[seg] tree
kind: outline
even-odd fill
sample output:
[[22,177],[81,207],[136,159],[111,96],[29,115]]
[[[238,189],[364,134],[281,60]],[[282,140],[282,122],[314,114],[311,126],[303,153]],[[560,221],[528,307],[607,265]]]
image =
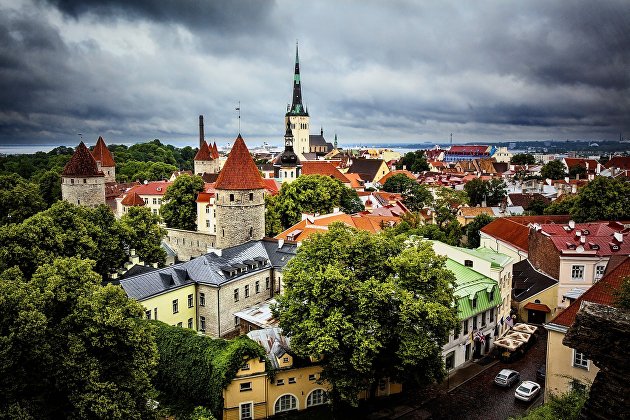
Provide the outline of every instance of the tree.
[[581,419],[580,412],[589,396],[588,388],[583,389],[576,386],[569,391],[559,395],[551,393],[549,400],[545,402],[542,406],[537,407],[528,412],[525,416],[518,418],[521,420],[554,420],[558,419],[569,420],[576,420]]
[[141,207],[130,207],[126,213],[121,217],[120,221],[126,230],[126,239],[129,249],[134,249],[141,260],[147,264],[157,263],[159,266],[163,266],[165,261],[166,255],[165,251],[161,246],[162,239],[166,234],[166,230],[160,226],[160,220],[159,216],[152,214],[149,208]]
[[502,202],[502,200],[507,196],[507,188],[505,183],[502,179],[494,178],[488,181],[484,181],[478,178],[468,181],[464,186],[464,189],[469,196],[471,205],[475,206],[480,205],[485,201],[487,206],[495,206]]
[[630,183],[616,178],[610,178],[598,176],[585,186],[579,190],[576,201],[570,210],[571,216],[578,222],[582,222],[600,220],[626,220],[630,219]]
[[470,200],[465,190],[457,190],[450,188],[444,187],[440,187],[437,193],[436,206],[445,206],[453,208],[456,208],[462,205],[469,204]]
[[403,167],[412,172],[416,173],[426,171],[430,169],[423,150],[418,150],[414,152],[409,152],[404,155],[399,161],[396,166],[401,171]]
[[407,207],[412,211],[419,211],[432,203],[433,199],[432,195],[425,186],[414,182],[403,192],[403,204]]
[[480,246],[480,236],[479,232],[481,228],[482,228],[494,220],[495,219],[487,214],[479,214],[466,226],[467,246],[470,248],[476,248]]
[[585,167],[580,165],[574,165],[569,168],[569,177],[575,179],[581,178],[584,180],[587,174],[587,171]]
[[40,174],[36,180],[38,184],[41,197],[49,208],[50,206],[62,198],[61,193],[61,181],[60,172],[54,170],[50,170]]
[[533,155],[526,153],[519,153],[513,155],[510,161],[511,165],[527,165],[534,164],[537,162],[536,161]]
[[545,209],[549,206],[550,203],[540,198],[536,198],[531,201],[525,210],[530,214],[536,215],[540,215],[544,214]]
[[622,308],[630,310],[630,276],[623,278],[620,289],[615,293],[615,304]]
[[181,175],[168,187],[164,196],[165,204],[162,205],[161,210],[162,217],[167,226],[172,228],[195,231],[197,228],[197,217],[196,198],[198,193],[204,190],[204,180],[199,176]]
[[402,193],[418,182],[411,179],[403,173],[399,173],[392,176],[387,179],[383,185],[382,189],[387,192],[394,193]]
[[272,225],[267,222],[266,227],[272,227],[278,219],[282,230],[286,229],[301,220],[302,213],[319,213],[323,214],[330,213],[336,208],[351,214],[363,210],[363,205],[355,191],[346,187],[338,180],[330,177],[319,175],[302,175],[292,182],[283,184],[281,190],[271,201],[272,205],[266,208],[266,217],[273,221]]
[[544,214],[557,215],[565,215],[570,214],[571,210],[577,201],[579,196],[571,194],[563,194],[558,198],[547,206],[544,210]]
[[492,180],[486,181],[487,185],[486,189],[487,193],[487,206],[496,206],[500,204],[504,199],[507,195],[507,187],[505,182],[501,179],[497,178],[493,178]]
[[284,333],[291,337],[292,350],[299,356],[322,356],[322,378],[332,385],[331,398],[334,404],[344,401],[356,405],[359,390],[368,388],[373,394],[380,379],[386,378],[407,383],[425,384],[443,378],[444,369],[441,353],[442,345],[448,341],[449,332],[458,325],[453,293],[454,275],[444,268],[445,257],[436,256],[429,243],[421,241],[405,245],[403,238],[384,234],[374,235],[339,224],[332,224],[326,233],[313,236],[300,247],[295,257],[289,262],[284,275],[285,293],[278,297],[278,304],[274,309]]
[[487,190],[488,184],[480,179],[476,178],[469,181],[464,185],[464,189],[468,196],[470,200],[470,205],[475,206],[480,205],[486,198],[488,192]]
[[40,195],[38,185],[27,181],[17,174],[6,175],[0,176],[0,225],[4,225],[10,223],[20,223],[29,217],[46,208],[46,204]]
[[563,179],[567,176],[564,166],[562,162],[557,160],[553,160],[544,165],[541,170],[541,175],[543,178],[550,179],[554,180]]
[[75,418],[145,419],[155,416],[147,402],[154,396],[151,380],[158,359],[150,325],[137,319],[145,312],[140,304],[128,298],[120,287],[109,285],[105,287],[100,286],[101,277],[92,270],[92,263],[75,258],[63,258],[39,267],[30,281],[26,281],[17,268],[3,272],[0,276],[0,358],[0,417],[49,419]]

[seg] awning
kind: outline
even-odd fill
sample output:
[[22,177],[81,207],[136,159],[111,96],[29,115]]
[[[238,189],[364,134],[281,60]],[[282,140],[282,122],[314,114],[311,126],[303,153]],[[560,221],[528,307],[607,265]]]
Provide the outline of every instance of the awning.
[[530,310],[541,311],[546,313],[550,313],[551,309],[546,305],[537,303],[529,302],[524,307],[525,309]]

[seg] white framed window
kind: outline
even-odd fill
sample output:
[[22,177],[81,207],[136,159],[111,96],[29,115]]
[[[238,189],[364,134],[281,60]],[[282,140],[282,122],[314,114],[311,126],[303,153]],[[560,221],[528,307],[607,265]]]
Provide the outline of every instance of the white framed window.
[[571,276],[573,280],[583,280],[584,276],[584,266],[582,265],[573,265],[572,267]]
[[253,419],[253,403],[251,402],[245,402],[247,403],[242,403],[240,404],[239,417],[240,420],[249,420]]
[[200,331],[205,332],[206,326],[206,320],[204,316],[200,316]]
[[294,384],[296,383],[296,379],[295,377],[291,377],[288,379],[288,383],[290,384]]
[[309,407],[319,405],[326,403],[328,399],[327,397],[327,393],[322,389],[315,389],[308,395],[307,400],[307,407]]
[[205,293],[200,293],[199,296],[199,306],[205,306]]
[[604,265],[599,265],[595,267],[595,281],[596,281],[600,280],[603,276],[605,271],[606,266]]
[[250,367],[249,363],[245,363],[241,368],[241,370],[249,370],[250,368]]
[[284,379],[279,379],[276,381],[276,385],[279,386],[285,385],[284,384]]
[[274,409],[274,413],[279,413],[298,409],[297,401],[296,397],[290,394],[286,394],[279,397],[275,404]]
[[589,370],[589,361],[583,353],[573,350],[573,366],[576,367]]
[[250,382],[242,382],[244,383],[240,383],[240,392],[251,391],[252,389],[252,383]]

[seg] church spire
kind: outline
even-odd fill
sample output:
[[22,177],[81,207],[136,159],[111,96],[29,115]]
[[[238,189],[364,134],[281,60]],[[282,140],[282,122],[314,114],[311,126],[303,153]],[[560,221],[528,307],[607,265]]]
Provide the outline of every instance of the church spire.
[[299,60],[299,56],[298,45],[296,41],[296,50],[295,65],[293,87],[293,95],[291,108],[287,114],[294,115],[308,115],[304,108],[302,101],[302,96],[300,75]]

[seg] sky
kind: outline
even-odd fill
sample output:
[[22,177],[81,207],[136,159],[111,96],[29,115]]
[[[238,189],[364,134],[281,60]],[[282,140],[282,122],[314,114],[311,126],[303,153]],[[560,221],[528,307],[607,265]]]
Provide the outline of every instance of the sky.
[[374,143],[447,142],[452,132],[454,142],[505,140],[617,140],[621,134],[630,138],[630,1],[592,1],[504,0],[476,1],[386,1],[138,0],[0,0],[0,151],[10,145],[76,145],[82,138],[91,145],[102,135],[108,144],[133,143],[159,138],[167,144],[198,145],[198,116],[204,114],[206,139],[225,145],[239,134],[237,106],[241,105],[240,131],[247,142],[282,144],[286,106],[291,100],[296,41],[299,45],[303,100],[311,116],[311,134],[323,129],[325,138],[331,142],[336,132],[340,144]]

